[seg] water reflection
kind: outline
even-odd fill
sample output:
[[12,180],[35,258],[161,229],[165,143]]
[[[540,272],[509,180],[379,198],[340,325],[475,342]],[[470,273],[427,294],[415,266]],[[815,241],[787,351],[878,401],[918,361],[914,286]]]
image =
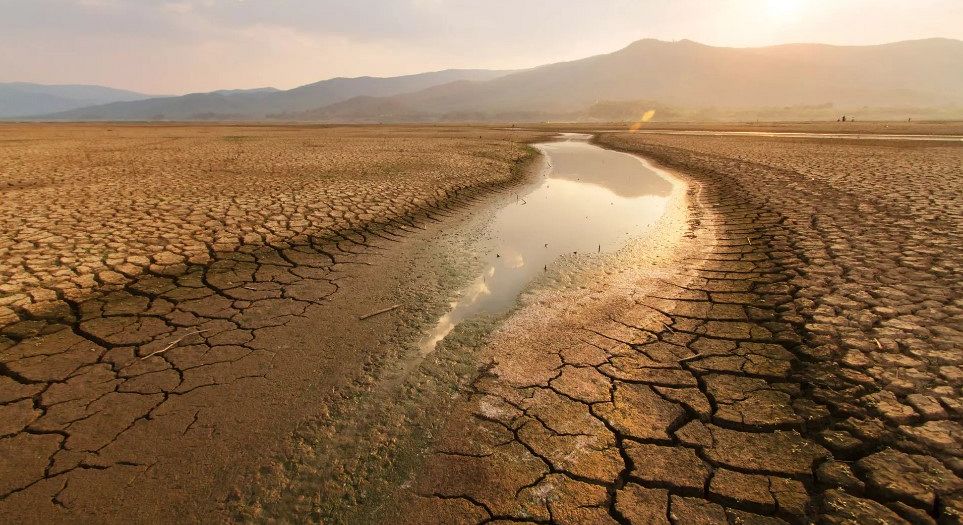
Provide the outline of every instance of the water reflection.
[[581,140],[569,140],[564,142],[543,144],[539,148],[551,159],[553,170],[549,178],[579,182],[604,188],[621,197],[631,198],[649,195],[666,196],[671,192],[671,183],[656,174],[636,157],[605,150],[600,150],[608,154],[597,154],[600,148]]
[[566,140],[536,145],[545,156],[549,166],[547,173],[537,187],[497,212],[490,226],[495,248],[487,256],[487,268],[451,302],[450,308],[420,344],[422,352],[428,353],[462,321],[475,315],[500,313],[511,307],[522,290],[561,256],[568,254],[594,254],[618,250],[630,238],[637,236],[663,214],[672,185],[643,160],[627,154],[606,150],[588,143],[588,135],[567,135]]

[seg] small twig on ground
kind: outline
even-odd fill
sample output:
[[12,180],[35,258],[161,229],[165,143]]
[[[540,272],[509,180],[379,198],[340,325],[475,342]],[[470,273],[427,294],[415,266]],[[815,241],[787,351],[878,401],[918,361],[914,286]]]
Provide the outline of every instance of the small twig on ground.
[[172,342],[167,346],[163,349],[152,352],[142,357],[141,360],[145,360],[151,357],[165,352],[173,348],[180,342],[186,338],[192,335],[196,335],[205,332],[210,331],[210,329],[205,329],[192,332],[184,335]]
[[883,348],[880,342],[877,338],[874,338],[874,340],[877,346],[881,351]]
[[360,316],[358,320],[364,320],[381,314],[386,313],[401,307],[401,304],[396,304],[391,306],[377,311],[366,315]]

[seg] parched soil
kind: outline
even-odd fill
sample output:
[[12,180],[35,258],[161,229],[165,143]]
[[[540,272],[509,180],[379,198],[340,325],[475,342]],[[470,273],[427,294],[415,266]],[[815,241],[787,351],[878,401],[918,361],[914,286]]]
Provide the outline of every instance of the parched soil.
[[[685,171],[703,184],[705,209],[721,239],[704,264],[710,312],[726,303],[743,304],[747,318],[776,335],[788,325],[782,347],[792,355],[786,396],[776,396],[793,408],[782,413],[767,410],[766,395],[745,395],[756,389],[733,380],[705,384],[716,408],[711,421],[728,422],[731,429],[746,432],[745,442],[773,440],[779,427],[800,433],[799,445],[770,449],[778,455],[766,461],[759,447],[731,448],[728,463],[743,471],[791,472],[771,466],[812,456],[810,467],[795,474],[808,485],[808,514],[830,522],[898,521],[955,523],[963,519],[963,431],[961,426],[963,371],[963,280],[963,148],[960,144],[825,142],[710,138],[679,140],[669,137],[645,139],[625,134],[603,137],[602,143],[639,152]],[[713,294],[711,277],[719,277],[729,296]],[[747,499],[724,494],[718,501],[735,500],[745,505]],[[775,493],[776,513],[795,514],[781,507]],[[695,316],[679,311],[679,323]]]
[[[784,133],[881,134],[936,135],[963,136],[963,124],[959,121],[918,121],[906,122],[884,121],[861,121],[852,122],[818,121],[756,122],[661,122],[657,121],[641,123],[632,122],[622,123],[585,123],[565,125],[564,130],[590,132],[602,129],[611,131],[624,130],[637,127],[640,131],[653,132],[663,130],[672,131],[734,132]],[[559,129],[555,124],[531,125],[529,129],[552,130]]]
[[[651,234],[613,262],[577,267],[560,284],[530,291],[511,315],[482,341],[444,345],[406,382],[375,384],[380,359],[417,337],[417,323],[401,327],[404,308],[361,322],[358,316],[423,297],[393,295],[437,276],[413,270],[405,246],[414,238],[429,243],[450,226],[449,214],[519,180],[524,143],[546,136],[506,129],[258,126],[0,126],[0,516],[10,522],[91,521],[373,521],[423,523],[957,523],[963,521],[963,283],[963,145],[953,143],[706,137],[619,133],[600,134],[599,144],[644,155],[677,173],[686,194]],[[331,462],[332,442],[357,446],[351,461]],[[366,432],[339,433],[350,418],[376,421]],[[375,502],[374,512],[353,507]]]
[[390,268],[372,268],[373,259],[392,256],[400,241],[489,190],[520,179],[519,162],[531,153],[524,146],[537,135],[478,129],[84,125],[11,125],[0,127],[0,514],[6,521],[49,522],[52,518],[104,521],[204,521],[221,518],[238,478],[262,464],[269,450],[288,435],[299,420],[322,412],[322,396],[355,380],[375,353],[384,352],[374,325],[359,327],[358,315],[383,307],[384,281],[403,278]]
[[606,289],[532,301],[492,336],[483,371],[464,390],[465,400],[454,410],[400,504],[406,522],[667,523],[960,523],[963,518],[963,353],[963,285],[960,278],[963,261],[963,145],[719,137],[683,137],[623,134],[601,134],[599,144],[641,154],[676,171],[689,185],[688,231],[681,243],[660,248],[675,255],[648,272],[630,292]]
[[240,246],[306,242],[308,236],[334,235],[418,213],[464,189],[505,179],[523,149],[510,141],[524,142],[534,135],[478,129],[430,128],[345,128],[197,126],[135,126],[119,124],[114,127],[99,125],[9,125],[0,127],[0,294],[0,323],[14,320],[18,308],[39,310],[57,307],[58,295],[74,300],[101,286],[122,284],[146,271],[169,273],[190,264],[208,264],[214,252],[234,251]]

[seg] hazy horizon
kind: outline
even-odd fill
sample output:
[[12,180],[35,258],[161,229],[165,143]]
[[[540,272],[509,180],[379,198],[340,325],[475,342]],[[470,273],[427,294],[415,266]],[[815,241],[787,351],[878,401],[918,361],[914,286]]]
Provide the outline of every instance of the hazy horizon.
[[692,40],[713,46],[748,47],[807,42],[841,45],[865,45],[934,37],[963,39],[963,3],[941,0],[914,2],[854,0],[843,2],[790,0],[650,1],[607,0],[594,3],[590,10],[575,2],[538,0],[475,3],[449,0],[371,0],[349,3],[300,0],[149,0],[141,2],[126,0],[6,0],[0,28],[0,82],[18,81],[51,84],[96,84],[154,94],[178,94],[224,89],[270,87],[286,89],[332,77],[393,76],[455,68],[517,69],[611,52],[639,39]]

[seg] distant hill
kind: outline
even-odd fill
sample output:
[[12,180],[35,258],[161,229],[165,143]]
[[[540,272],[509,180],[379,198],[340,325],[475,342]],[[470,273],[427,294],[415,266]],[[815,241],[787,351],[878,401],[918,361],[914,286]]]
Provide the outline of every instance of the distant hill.
[[41,115],[40,119],[83,120],[292,120],[337,122],[459,121],[606,120],[634,119],[653,108],[657,119],[675,120],[833,118],[837,113],[857,110],[863,119],[871,115],[888,118],[926,115],[941,118],[963,118],[963,40],[928,39],[867,46],[838,46],[818,44],[793,44],[753,48],[712,47],[687,40],[672,42],[644,39],[612,53],[518,71],[451,70],[387,78],[335,78],[283,91],[267,88],[251,90],[229,90],[110,103]]
[[131,102],[118,102],[43,115],[38,118],[61,120],[252,120],[300,112],[336,103],[357,96],[388,96],[421,90],[429,87],[461,80],[484,81],[506,75],[506,71],[452,69],[436,72],[386,78],[368,77],[330,79],[283,91],[270,88],[253,90],[224,90],[207,93],[197,93],[173,97],[163,97]]
[[263,93],[275,93],[281,91],[277,89],[272,87],[267,87],[263,88],[243,89],[226,89],[218,90],[209,92],[213,94],[228,95],[242,94]]
[[829,107],[963,107],[963,42],[954,39],[930,39],[869,46],[836,46],[816,44],[794,44],[755,48],[713,47],[686,40],[671,42],[645,39],[613,53],[524,70],[488,81],[460,81],[390,97],[358,97],[296,115],[286,115],[291,119],[332,121],[451,120],[582,118],[603,104],[647,100],[659,105],[680,108],[728,108],[738,110],[750,108]]
[[9,83],[0,83],[0,118],[17,117],[65,111],[83,107],[121,101],[131,101],[147,99],[150,95],[95,85],[49,85],[21,82],[11,82]]

